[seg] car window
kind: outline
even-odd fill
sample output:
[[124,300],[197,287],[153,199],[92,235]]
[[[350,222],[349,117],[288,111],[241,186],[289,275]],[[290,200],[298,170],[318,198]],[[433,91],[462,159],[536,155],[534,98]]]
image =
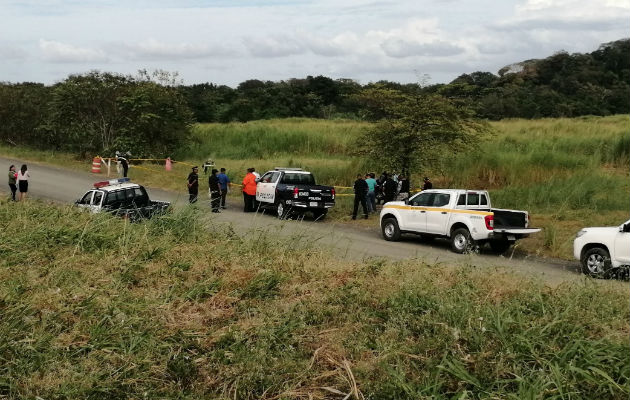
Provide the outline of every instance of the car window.
[[272,183],[276,183],[279,177],[280,173],[281,172],[273,172],[270,181]]
[[487,198],[488,197],[484,194],[481,195],[480,205],[488,205]]
[[287,184],[291,184],[296,185],[300,184],[307,185],[315,185],[315,180],[312,174],[298,173],[285,173],[282,179],[282,183]]
[[91,205],[100,206],[103,196],[103,192],[99,191],[95,191],[94,194]]
[[433,206],[436,207],[443,207],[448,205],[450,201],[450,195],[448,194],[441,193],[437,193],[434,198],[433,202]]
[[93,191],[89,191],[84,195],[78,203],[79,204],[89,205],[91,202]]
[[260,182],[266,183],[270,183],[271,182],[272,174],[271,172],[268,172],[261,177]]
[[467,205],[470,206],[478,206],[479,204],[479,197],[480,197],[478,193],[468,193],[467,196]]
[[415,206],[429,206],[433,204],[433,200],[435,196],[435,193],[422,193],[417,196],[411,199],[410,201],[410,205]]
[[464,194],[460,194],[458,200],[457,205],[460,206],[464,206],[466,203],[466,195]]
[[141,207],[147,206],[148,204],[148,196],[144,190],[139,187],[133,189],[135,193],[134,200],[133,200],[136,206]]

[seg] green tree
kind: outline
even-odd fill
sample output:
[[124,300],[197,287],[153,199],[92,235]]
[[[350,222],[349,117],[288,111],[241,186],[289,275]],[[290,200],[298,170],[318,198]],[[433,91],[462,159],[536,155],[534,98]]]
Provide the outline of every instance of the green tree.
[[454,152],[467,151],[476,146],[481,135],[491,132],[488,124],[475,118],[473,112],[466,107],[437,94],[406,94],[396,90],[379,87],[363,90],[359,98],[371,111],[372,116],[379,116],[377,123],[361,137],[359,143],[360,153],[366,155],[386,168],[400,170],[404,173],[419,169],[438,169],[445,158],[451,157]]

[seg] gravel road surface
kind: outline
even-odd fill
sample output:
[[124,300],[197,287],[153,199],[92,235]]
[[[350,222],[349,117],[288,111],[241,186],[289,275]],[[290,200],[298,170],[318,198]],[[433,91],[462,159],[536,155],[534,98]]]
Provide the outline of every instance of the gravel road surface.
[[[466,265],[482,268],[508,268],[519,273],[536,276],[553,286],[566,281],[585,279],[578,271],[578,263],[557,259],[540,258],[519,254],[506,257],[488,253],[465,255],[452,254],[448,241],[441,240],[425,243],[415,236],[404,237],[401,242],[387,242],[382,239],[376,218],[372,228],[353,226],[347,223],[312,221],[307,218],[301,221],[281,221],[271,215],[266,214],[242,213],[242,204],[239,200],[228,198],[228,209],[217,215],[210,214],[209,203],[202,194],[199,206],[208,208],[209,219],[210,223],[231,224],[235,231],[246,235],[254,231],[267,230],[271,235],[299,236],[304,240],[312,241],[333,253],[337,258],[357,260],[379,257],[390,259],[415,259],[433,264],[442,263],[455,266]],[[29,186],[29,196],[64,203],[72,203],[91,187],[94,181],[107,179],[102,176],[34,162],[0,157],[0,167],[7,172],[9,164],[14,164],[18,167],[26,162],[32,177]],[[147,188],[151,199],[171,201],[178,206],[185,206],[187,202],[187,192],[176,193],[157,189]],[[4,182],[0,187],[0,191],[8,192],[8,185]]]

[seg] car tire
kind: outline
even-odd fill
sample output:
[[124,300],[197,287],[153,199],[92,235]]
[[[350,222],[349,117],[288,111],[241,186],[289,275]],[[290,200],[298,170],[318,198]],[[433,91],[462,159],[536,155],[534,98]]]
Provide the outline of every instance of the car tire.
[[471,236],[469,231],[465,228],[458,228],[453,231],[451,235],[451,248],[455,253],[462,254],[470,252],[475,245],[475,243]]
[[287,219],[289,212],[286,207],[286,206],[283,202],[279,201],[276,205],[277,217],[282,220]]
[[607,278],[611,270],[611,265],[610,254],[605,248],[599,247],[589,249],[585,252],[581,260],[582,272],[594,278]]
[[390,241],[397,241],[400,239],[401,233],[397,220],[394,218],[387,218],[382,221],[381,227],[382,229],[382,234],[385,240]]
[[502,254],[506,252],[510,247],[513,243],[507,240],[492,240],[488,242],[492,251],[498,254]]

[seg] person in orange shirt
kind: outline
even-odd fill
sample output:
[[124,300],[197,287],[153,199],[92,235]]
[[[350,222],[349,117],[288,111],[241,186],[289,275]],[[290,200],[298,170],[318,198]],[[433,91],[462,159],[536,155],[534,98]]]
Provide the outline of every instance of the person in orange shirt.
[[257,179],[254,173],[255,169],[253,168],[248,168],[247,173],[242,182],[244,201],[244,212],[255,212],[255,206],[256,190],[257,184],[256,179]]

